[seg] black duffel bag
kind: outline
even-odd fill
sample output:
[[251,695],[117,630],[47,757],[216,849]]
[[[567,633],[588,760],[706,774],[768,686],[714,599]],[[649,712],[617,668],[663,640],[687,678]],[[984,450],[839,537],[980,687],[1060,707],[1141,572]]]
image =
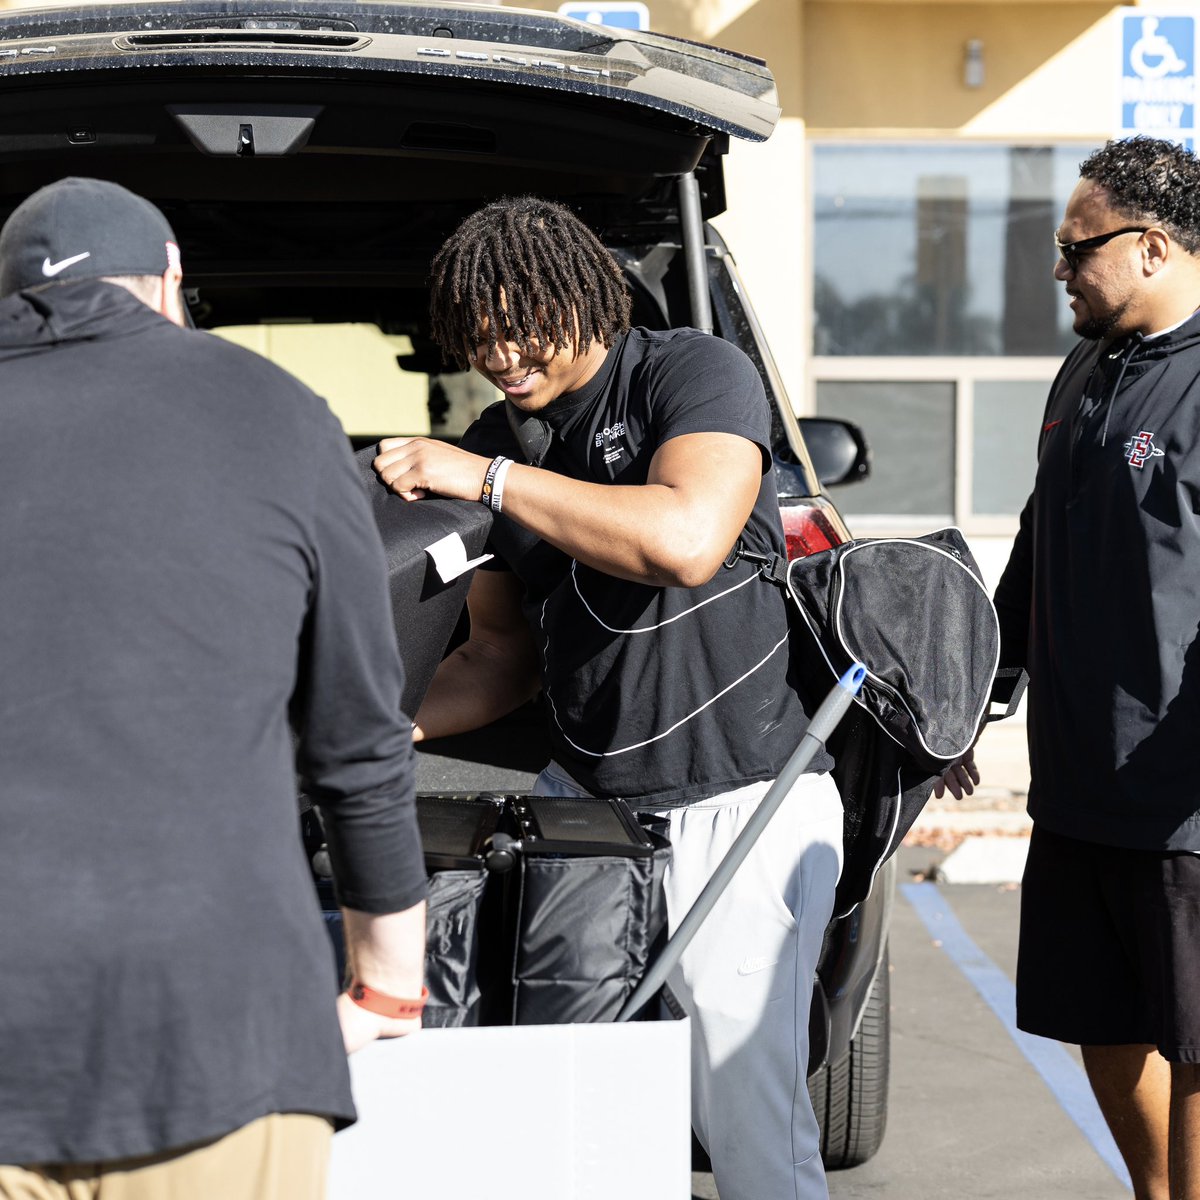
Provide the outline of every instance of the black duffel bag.
[[1023,671],[998,671],[1000,636],[997,616],[978,567],[960,530],[948,527],[920,537],[858,539],[792,562],[757,559],[739,550],[739,556],[758,562],[764,578],[784,589],[791,600],[793,660],[802,679],[819,694],[857,661],[868,671],[856,703],[827,742],[844,808],[844,863],[835,901],[835,915],[845,915],[868,895],[878,870],[897,848],[926,803],[936,780],[972,748],[993,704],[1004,703],[1010,716],[1027,682]]
[[855,662],[862,662],[868,673],[856,700],[917,767],[939,776],[973,746],[989,707],[999,661],[1000,634],[997,616],[977,565],[959,529],[947,528],[920,537],[859,539],[787,564],[786,588],[817,652],[809,660],[825,665],[833,682]]
[[428,548],[446,538],[458,538],[468,563],[481,555],[491,527],[492,513],[480,503],[434,497],[411,503],[391,492],[380,480],[371,466],[376,453],[374,446],[357,452],[356,459],[384,548],[395,632],[405,671],[402,711],[414,715],[455,631],[474,572],[470,569],[451,579],[443,579]]

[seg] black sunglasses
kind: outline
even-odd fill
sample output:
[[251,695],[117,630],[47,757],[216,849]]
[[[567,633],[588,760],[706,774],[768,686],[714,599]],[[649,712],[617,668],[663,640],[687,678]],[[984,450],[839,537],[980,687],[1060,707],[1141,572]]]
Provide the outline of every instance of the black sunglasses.
[[1056,232],[1054,238],[1056,247],[1060,255],[1072,272],[1077,270],[1082,256],[1119,236],[1130,233],[1146,233],[1150,227],[1125,227],[1102,235],[1065,244],[1060,241]]

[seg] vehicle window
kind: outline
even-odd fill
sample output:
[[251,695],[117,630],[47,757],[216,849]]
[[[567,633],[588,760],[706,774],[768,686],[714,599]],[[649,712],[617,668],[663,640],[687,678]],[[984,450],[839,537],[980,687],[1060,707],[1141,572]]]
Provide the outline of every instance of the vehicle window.
[[225,327],[215,330],[218,335],[258,353],[292,373],[325,398],[350,437],[361,439],[393,435],[430,435],[457,440],[482,409],[499,397],[496,390],[472,372],[430,374],[402,367],[403,360],[415,351],[407,335],[388,335],[372,324],[322,324],[299,322]]

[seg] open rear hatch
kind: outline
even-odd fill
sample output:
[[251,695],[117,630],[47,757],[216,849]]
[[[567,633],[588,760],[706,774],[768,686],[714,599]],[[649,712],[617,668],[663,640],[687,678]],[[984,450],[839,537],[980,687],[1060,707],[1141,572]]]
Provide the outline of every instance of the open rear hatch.
[[285,284],[298,315],[320,318],[313,306],[354,307],[352,298],[328,294],[328,288],[422,288],[432,252],[465,214],[496,196],[533,192],[564,199],[612,243],[650,245],[679,235],[679,177],[697,180],[701,215],[711,217],[725,208],[720,161],[730,134],[761,141],[779,116],[772,76],[760,61],[667,37],[610,29],[539,12],[448,4],[339,4],[187,0],[177,3],[26,10],[0,14],[0,220],[33,189],[70,173],[115,179],[159,203],[177,230],[192,286],[234,286],[250,307],[261,302],[245,288]]
[[[364,323],[413,338],[414,361],[425,351],[428,264],[439,245],[468,213],[498,196],[536,192],[570,204],[614,250],[634,284],[676,279],[686,259],[692,323],[709,298],[702,222],[726,207],[721,162],[730,136],[768,138],[779,115],[772,76],[762,61],[676,39],[597,26],[543,12],[446,3],[324,3],[319,0],[175,0],[0,12],[0,221],[36,188],[69,174],[118,181],[159,204],[176,230],[199,324],[210,327],[286,321]],[[456,620],[463,585],[435,582],[424,546],[447,529],[407,528],[408,506],[372,491],[388,542],[394,585],[420,598],[397,606],[397,628],[415,684],[405,701],[413,710]],[[471,787],[453,765],[465,757],[501,762],[528,739],[504,734],[456,748],[436,786]],[[436,364],[413,361],[403,369],[436,371]]]

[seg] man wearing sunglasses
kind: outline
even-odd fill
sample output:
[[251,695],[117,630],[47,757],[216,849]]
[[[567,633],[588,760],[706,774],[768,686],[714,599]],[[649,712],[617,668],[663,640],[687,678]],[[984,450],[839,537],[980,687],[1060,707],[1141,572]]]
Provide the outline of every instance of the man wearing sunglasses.
[[[1060,256],[1053,273],[1064,284],[1080,342],[1067,357],[1051,389],[1040,439],[1036,482],[996,596],[1006,664],[1026,666],[1031,676],[1029,722],[1033,831],[1024,882],[1017,979],[1017,1022],[1023,1030],[1081,1045],[1089,1080],[1126,1163],[1139,1200],[1200,1198],[1200,622],[1200,248],[1200,160],[1173,143],[1139,137],[1110,143],[1086,159],[1054,239]],[[951,791],[968,789],[969,761],[947,776]]]

